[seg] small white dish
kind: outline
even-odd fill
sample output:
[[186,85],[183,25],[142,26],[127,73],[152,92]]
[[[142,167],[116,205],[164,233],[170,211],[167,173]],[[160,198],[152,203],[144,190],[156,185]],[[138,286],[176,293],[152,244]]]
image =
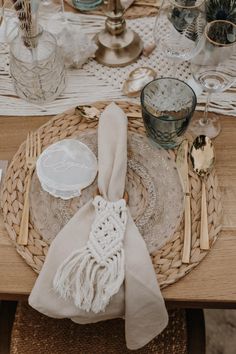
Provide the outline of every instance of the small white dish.
[[59,197],[63,199],[69,199],[80,195],[82,190],[91,184],[94,180],[96,176],[98,167],[97,166],[97,159],[93,152],[88,147],[88,146],[75,139],[65,139],[51,145],[46,149],[43,152],[38,158],[36,166],[36,170],[38,177],[43,189],[55,197]]

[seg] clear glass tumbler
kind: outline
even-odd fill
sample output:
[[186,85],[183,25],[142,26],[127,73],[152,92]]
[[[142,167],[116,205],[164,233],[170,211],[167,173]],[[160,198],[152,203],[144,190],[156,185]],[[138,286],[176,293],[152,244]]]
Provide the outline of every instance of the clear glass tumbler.
[[151,81],[144,87],[141,93],[141,101],[142,115],[147,134],[147,136],[151,138],[151,140],[166,149],[174,148],[181,143],[183,134],[186,130],[188,126],[195,109],[197,101],[196,96],[192,88],[182,81],[172,78],[162,78]]
[[51,33],[40,29],[37,35],[32,37],[26,37],[19,31],[17,36],[10,42],[10,73],[14,84],[15,90],[18,96],[32,103],[41,104],[49,102],[53,100],[61,94],[65,87],[65,77],[64,60],[55,38]]

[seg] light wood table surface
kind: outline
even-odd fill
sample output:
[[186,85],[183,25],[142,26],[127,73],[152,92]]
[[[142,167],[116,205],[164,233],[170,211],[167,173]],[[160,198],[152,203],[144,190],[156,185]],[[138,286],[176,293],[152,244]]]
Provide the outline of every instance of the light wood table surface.
[[[214,307],[212,308],[236,307],[236,118],[228,117],[221,117],[222,131],[219,137],[215,140],[216,156],[216,167],[222,194],[222,202],[224,210],[223,229],[219,238],[206,258],[189,274],[179,281],[163,290],[163,294],[168,306],[191,307]],[[31,269],[17,253],[8,236],[4,228],[2,216],[0,212],[0,299],[22,299],[27,297],[31,290],[36,278],[36,274]],[[28,131],[37,129],[41,125],[49,120],[51,117],[0,117],[0,159],[11,159],[21,143],[26,137]]]

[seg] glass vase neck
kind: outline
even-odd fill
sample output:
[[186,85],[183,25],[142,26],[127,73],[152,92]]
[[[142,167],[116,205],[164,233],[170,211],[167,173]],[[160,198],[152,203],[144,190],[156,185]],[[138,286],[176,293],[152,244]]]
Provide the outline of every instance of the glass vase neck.
[[34,30],[31,29],[28,33],[25,29],[23,31],[21,28],[19,33],[23,40],[24,44],[27,48],[36,48],[38,44],[38,41],[41,36],[43,32],[43,28],[42,27],[38,25],[38,26],[34,28]]

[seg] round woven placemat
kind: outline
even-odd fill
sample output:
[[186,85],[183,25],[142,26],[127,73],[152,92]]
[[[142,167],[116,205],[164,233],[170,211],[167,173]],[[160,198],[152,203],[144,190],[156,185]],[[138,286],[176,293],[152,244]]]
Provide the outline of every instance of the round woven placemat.
[[[31,223],[29,226],[29,238],[27,246],[21,246],[16,243],[19,232],[23,206],[25,182],[26,177],[25,160],[25,141],[15,155],[8,169],[4,182],[2,193],[2,206],[5,226],[18,252],[33,269],[39,273],[42,266],[49,247],[49,245],[36,231]],[[201,182],[197,176],[190,169],[189,173],[191,190],[192,235],[191,255],[190,264],[183,264],[181,260],[183,245],[183,221],[175,232],[171,240],[163,247],[158,251],[152,254],[153,263],[159,283],[162,288],[175,282],[189,272],[198,265],[208,252],[200,250],[199,243],[201,198]],[[76,136],[80,133],[86,130],[97,126],[97,121],[90,121],[80,117],[73,108],[72,110],[56,116],[47,123],[38,129],[41,138],[42,148],[67,137]],[[217,237],[221,228],[221,222],[222,210],[217,178],[214,168],[206,181],[208,208],[208,222],[210,242],[211,248]],[[145,134],[143,123],[141,118],[130,118],[128,127],[130,131],[137,132],[141,134]],[[116,102],[126,113],[140,113],[140,106],[129,102]],[[98,102],[93,105],[102,110],[110,102]],[[169,156],[175,160],[175,151],[169,150]]]
[[[129,195],[129,206],[130,212],[134,221],[146,243],[148,250],[151,253],[161,248],[172,236],[182,219],[183,213],[183,192],[176,165],[172,160],[166,150],[151,146],[145,136],[128,131],[127,152],[128,159],[125,188]],[[80,196],[67,200],[68,201],[53,197],[43,189],[35,171],[31,182],[30,197],[30,208],[31,222],[38,233],[41,234],[45,241],[50,243],[80,208],[93,198],[96,191],[98,182],[97,177],[91,185],[81,191]],[[96,156],[98,156],[98,145],[97,130],[96,128],[88,132],[88,130],[78,135],[79,141],[87,145]]]

